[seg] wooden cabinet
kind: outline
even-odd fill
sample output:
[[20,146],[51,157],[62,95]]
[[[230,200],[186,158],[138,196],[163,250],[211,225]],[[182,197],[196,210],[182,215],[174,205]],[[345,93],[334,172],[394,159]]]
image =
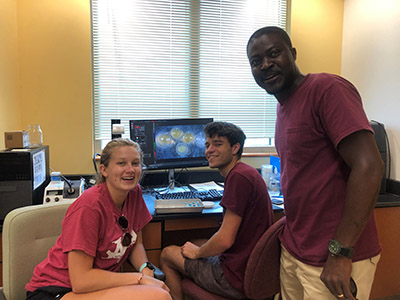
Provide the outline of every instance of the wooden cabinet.
[[149,261],[153,263],[154,265],[159,266],[159,258],[161,253],[162,245],[161,240],[162,242],[162,224],[159,220],[158,222],[151,222],[146,225],[142,232],[143,234],[143,243],[146,250],[147,257]]
[[400,245],[400,207],[382,207],[380,208],[375,208],[376,220],[380,243],[382,248],[381,257],[378,263],[370,299],[376,299],[400,294]]
[[187,241],[192,239],[209,238],[212,234],[218,230],[221,220],[221,216],[208,216],[206,217],[174,219],[168,219],[150,222],[143,230],[143,242],[149,261],[159,267],[159,260],[162,248],[173,244],[180,245]]

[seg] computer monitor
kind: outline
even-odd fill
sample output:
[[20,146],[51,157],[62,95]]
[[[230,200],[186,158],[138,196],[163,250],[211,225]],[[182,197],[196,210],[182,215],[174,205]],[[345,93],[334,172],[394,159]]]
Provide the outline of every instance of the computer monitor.
[[146,169],[150,170],[159,169],[169,169],[208,166],[208,162],[205,156],[205,135],[203,131],[204,126],[213,121],[213,118],[190,118],[186,119],[169,119],[147,120],[130,120],[130,137],[140,145],[144,155],[143,160]]

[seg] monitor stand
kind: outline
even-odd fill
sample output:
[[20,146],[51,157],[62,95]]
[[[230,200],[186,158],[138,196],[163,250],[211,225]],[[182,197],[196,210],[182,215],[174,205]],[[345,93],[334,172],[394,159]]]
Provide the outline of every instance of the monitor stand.
[[168,169],[168,185],[169,186],[165,187],[154,188],[154,191],[162,194],[165,193],[178,193],[183,192],[190,191],[190,188],[186,186],[181,186],[179,183],[177,187],[176,185],[175,174],[175,170],[173,169]]
[[168,172],[168,180],[169,184],[168,187],[171,191],[172,190],[175,188],[175,177],[174,173],[175,173],[174,169],[169,169]]

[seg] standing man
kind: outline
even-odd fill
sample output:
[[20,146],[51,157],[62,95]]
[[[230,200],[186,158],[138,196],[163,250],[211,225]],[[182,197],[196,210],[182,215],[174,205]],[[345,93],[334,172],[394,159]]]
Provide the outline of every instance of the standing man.
[[357,299],[368,300],[380,251],[373,210],[376,202],[383,172],[383,165],[373,137],[373,133],[362,106],[360,95],[352,84],[339,76],[328,74],[314,74],[302,75],[295,62],[297,54],[287,33],[278,27],[266,27],[258,30],[251,36],[247,45],[247,53],[253,75],[257,84],[278,100],[275,140],[277,151],[281,159],[281,186],[285,201],[286,224],[280,236],[282,247],[280,273],[283,299],[354,299],[350,290],[350,276],[354,279],[358,287]]
[[223,220],[220,229],[207,241],[200,247],[190,242],[186,242],[182,247],[176,246],[170,246],[163,249],[160,260],[161,267],[166,276],[166,284],[170,289],[174,300],[183,300],[181,285],[182,275],[192,278],[198,285],[213,293],[233,299],[245,299],[243,284],[245,269],[250,253],[261,236],[272,223],[273,219],[272,207],[266,185],[258,171],[240,161],[246,136],[242,130],[233,124],[222,122],[211,122],[204,129],[206,136],[206,149],[205,154],[211,168],[218,168],[221,175],[225,177],[224,192],[220,204],[223,208]]

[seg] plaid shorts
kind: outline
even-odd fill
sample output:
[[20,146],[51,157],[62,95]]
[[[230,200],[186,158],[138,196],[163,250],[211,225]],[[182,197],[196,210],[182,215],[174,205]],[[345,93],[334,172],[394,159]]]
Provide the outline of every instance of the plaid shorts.
[[209,291],[213,293],[221,296],[230,298],[235,299],[246,299],[246,296],[231,286],[226,279],[224,275],[222,265],[220,260],[218,256],[213,256],[215,257],[211,257],[196,259],[192,260],[192,259],[185,258],[185,271],[187,276],[193,280],[196,284]]

